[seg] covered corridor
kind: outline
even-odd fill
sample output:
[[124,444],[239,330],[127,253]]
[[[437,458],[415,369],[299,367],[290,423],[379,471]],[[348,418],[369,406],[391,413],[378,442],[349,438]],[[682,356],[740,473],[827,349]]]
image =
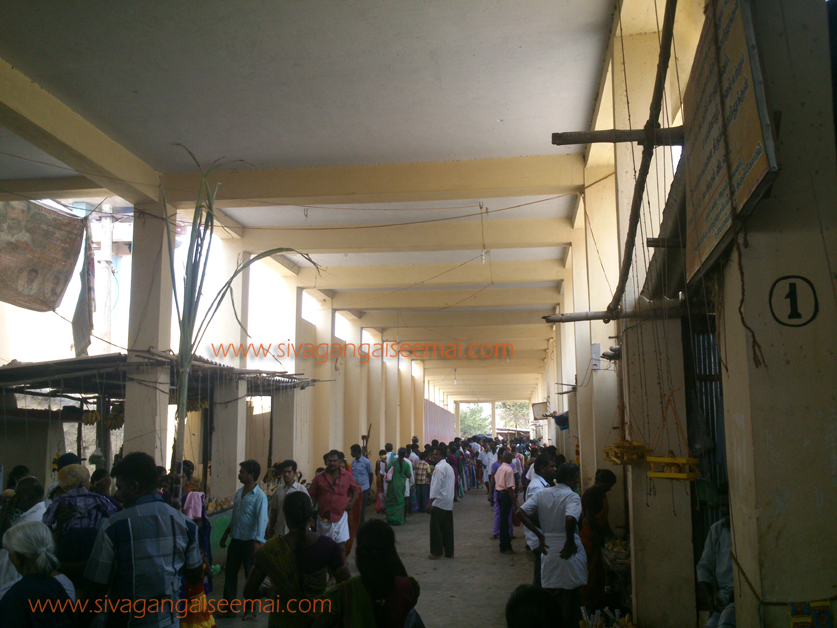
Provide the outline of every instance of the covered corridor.
[[[695,626],[703,609],[694,567],[709,528],[718,518],[717,489],[730,487],[738,625],[785,626],[788,602],[833,599],[836,593],[837,429],[834,345],[837,314],[837,187],[829,3],[815,0],[578,0],[555,2],[228,3],[213,0],[199,4],[47,2],[44,8],[9,3],[0,8],[0,291],[0,359],[44,363],[38,379],[5,378],[0,461],[5,471],[24,463],[46,487],[55,481],[51,462],[64,451],[107,451],[106,470],[118,452],[143,451],[170,467],[174,442],[174,355],[178,350],[177,301],[202,178],[184,146],[205,166],[229,159],[207,179],[217,196],[202,310],[232,274],[257,255],[282,248],[238,273],[194,353],[215,369],[234,368],[236,376],[198,383],[187,425],[183,444],[219,521],[227,524],[240,461],[254,457],[263,467],[291,458],[310,482],[327,451],[363,443],[373,461],[384,446],[464,437],[459,418],[464,404],[489,403],[496,435],[498,402],[532,403],[531,434],[580,464],[582,492],[601,468],[614,469],[619,479],[610,497],[611,526],[631,541],[634,616],[642,627]],[[419,607],[429,626],[442,624],[447,613],[491,627],[514,584],[491,569],[529,570],[522,552],[507,566],[479,536],[458,538],[459,556],[449,565],[422,564],[426,533],[412,522],[397,532],[424,591]],[[91,388],[73,390],[49,378],[49,364],[82,355],[124,354],[128,367],[114,390],[97,370]],[[46,210],[78,221],[78,259],[47,260],[60,239],[26,240]],[[97,306],[86,351],[72,325],[79,296],[95,292]],[[78,415],[107,404],[123,408],[124,428],[84,427]],[[615,443],[675,460],[652,463],[614,458]],[[483,501],[469,495],[460,507],[462,521],[478,520]],[[79,279],[86,254],[96,268],[95,286]],[[668,70],[660,74],[661,41],[671,41]],[[456,583],[459,599],[445,594],[445,577]],[[571,144],[552,133],[585,132]],[[617,138],[590,133],[630,130]],[[553,419],[567,412],[565,430]]]

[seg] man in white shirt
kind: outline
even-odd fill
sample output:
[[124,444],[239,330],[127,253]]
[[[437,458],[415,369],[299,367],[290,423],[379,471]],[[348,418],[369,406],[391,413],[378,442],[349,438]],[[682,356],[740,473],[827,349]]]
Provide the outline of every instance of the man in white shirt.
[[418,454],[419,450],[419,446],[416,442],[408,449],[409,453],[408,459],[415,465],[419,462],[420,458]]
[[[0,541],[7,530],[20,524],[35,521],[42,522],[46,507],[44,500],[44,488],[35,477],[26,477],[19,480],[15,488],[15,496],[9,504],[3,519],[0,523]],[[0,552],[0,599],[22,577],[11,562],[7,550],[3,549]]]
[[731,554],[731,542],[728,488],[723,484],[719,489],[719,507],[723,518],[711,526],[705,544],[702,556],[697,565],[697,580],[711,606],[711,616],[703,628],[729,628],[735,625],[734,581]]
[[269,501],[268,510],[268,524],[265,536],[266,541],[275,535],[280,536],[288,533],[283,511],[284,499],[293,492],[303,492],[308,494],[306,487],[297,481],[297,465],[295,461],[290,459],[273,465],[272,474],[280,481]]
[[431,459],[435,466],[431,479],[429,507],[430,521],[430,559],[438,559],[444,554],[447,558],[452,558],[454,554],[453,506],[455,490],[455,477],[453,468],[446,462],[447,452],[447,447],[441,443],[432,453]]
[[478,461],[482,467],[482,480],[486,487],[487,495],[490,495],[490,471],[491,467],[496,460],[496,454],[493,454],[487,441],[484,441],[482,447],[483,447],[478,456]]
[[[533,469],[532,479],[526,489],[524,502],[541,490],[550,486],[556,472],[555,460],[550,454],[540,454],[530,468]],[[532,551],[535,557],[534,576],[534,586],[541,587],[541,562],[542,550],[539,546],[539,541],[536,533],[523,526],[527,545]]]

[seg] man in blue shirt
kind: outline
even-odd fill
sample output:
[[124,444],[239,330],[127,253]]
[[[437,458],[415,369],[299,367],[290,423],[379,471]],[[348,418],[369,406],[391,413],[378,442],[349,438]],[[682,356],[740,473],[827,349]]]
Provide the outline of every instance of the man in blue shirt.
[[[231,522],[220,540],[220,547],[225,549],[227,540],[231,537],[230,546],[227,553],[223,598],[228,604],[237,597],[238,574],[243,564],[246,577],[248,577],[254,563],[254,555],[265,541],[264,536],[268,521],[268,503],[266,495],[256,483],[262,469],[256,460],[246,460],[240,464],[239,480],[244,486],[236,492]],[[219,610],[214,614],[219,617],[230,616],[230,611],[224,612],[219,603]]]
[[355,444],[349,448],[353,457],[352,466],[352,472],[355,480],[363,492],[360,522],[361,526],[365,521],[365,512],[371,485],[374,476],[372,464],[362,453],[361,445]]

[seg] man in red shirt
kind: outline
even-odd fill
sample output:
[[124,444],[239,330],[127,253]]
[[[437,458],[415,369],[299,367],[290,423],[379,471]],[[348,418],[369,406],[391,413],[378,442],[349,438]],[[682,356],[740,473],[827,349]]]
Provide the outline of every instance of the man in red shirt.
[[333,449],[325,457],[326,469],[314,477],[309,489],[309,493],[317,512],[317,532],[330,538],[341,546],[341,551],[345,549],[345,544],[349,539],[348,513],[361,493],[360,487],[355,480],[352,473],[342,468],[340,464],[339,452]]

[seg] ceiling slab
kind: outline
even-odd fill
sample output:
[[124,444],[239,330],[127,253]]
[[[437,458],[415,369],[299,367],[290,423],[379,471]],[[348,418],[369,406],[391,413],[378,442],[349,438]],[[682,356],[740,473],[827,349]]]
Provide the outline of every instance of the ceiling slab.
[[4,60],[0,58],[0,125],[76,172],[85,176],[134,204],[155,201],[159,195],[160,175],[151,167],[33,81]]
[[492,158],[553,153],[549,137],[559,123],[575,130],[589,128],[600,68],[604,59],[615,2],[519,0],[512,11],[504,1],[464,2],[395,0],[383,3],[316,1],[279,3],[257,0],[243,4],[206,0],[196,9],[192,3],[114,2],[4,3],[0,9],[4,35],[0,42],[0,55],[136,155],[163,172],[192,169],[189,157],[171,143],[184,142],[206,164],[222,156],[245,160],[260,168],[341,165]]

